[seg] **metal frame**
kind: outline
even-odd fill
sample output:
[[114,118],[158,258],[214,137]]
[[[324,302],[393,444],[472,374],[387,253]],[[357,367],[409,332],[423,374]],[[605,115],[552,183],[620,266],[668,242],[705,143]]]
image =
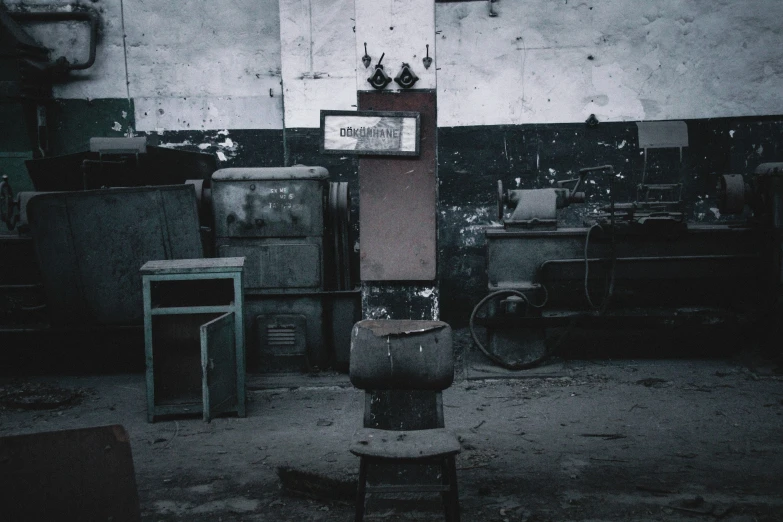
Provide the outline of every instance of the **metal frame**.
[[[190,406],[198,406],[198,403],[177,405],[156,405],[154,381],[152,317],[158,315],[181,315],[234,313],[236,350],[237,416],[242,417],[246,416],[245,397],[245,345],[243,304],[244,300],[243,287],[243,266],[241,264],[233,266],[200,267],[198,272],[193,272],[191,268],[185,268],[178,272],[176,266],[166,269],[167,273],[154,274],[150,273],[142,273],[142,286],[144,313],[144,325],[148,422],[154,422],[156,416],[190,413]],[[151,282],[156,281],[214,280],[217,279],[233,279],[233,303],[226,305],[202,306],[188,306],[152,308],[151,297]],[[172,266],[178,261],[173,259]],[[224,263],[227,258],[220,258]]]
[[[441,493],[445,518],[446,522],[460,522],[460,512],[456,462],[456,455],[451,454],[417,459],[406,459],[360,456],[360,462],[354,522],[364,522],[365,516],[367,495],[375,493],[382,494],[421,493]],[[442,483],[438,484],[379,485],[371,485],[367,483],[368,469],[373,463],[403,463],[431,464],[439,466],[441,471]]]
[[[320,115],[320,126],[321,134],[319,147],[321,154],[347,154],[364,155],[387,156],[420,156],[421,128],[421,115],[419,112],[399,111],[355,111],[333,110],[321,110]],[[372,150],[330,149],[325,149],[325,120],[327,116],[380,117],[414,118],[416,123],[415,132],[415,151],[393,151],[376,149]]]

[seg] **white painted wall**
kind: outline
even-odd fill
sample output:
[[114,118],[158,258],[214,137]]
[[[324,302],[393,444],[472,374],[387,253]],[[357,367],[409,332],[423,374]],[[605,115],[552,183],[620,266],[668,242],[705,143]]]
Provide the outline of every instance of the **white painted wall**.
[[783,6],[781,0],[645,0],[603,0],[597,3],[578,0],[498,0],[493,4],[497,17],[488,17],[488,2],[437,3],[439,126],[573,122],[584,121],[592,112],[602,121],[649,120],[783,114],[783,100],[778,91],[783,78],[783,32],[780,28]]
[[285,126],[291,128],[314,128],[320,126],[320,110],[353,110],[356,106],[355,69],[354,0],[280,0],[280,29],[282,74],[285,105]]
[[282,128],[282,102],[278,0],[178,0],[174,2],[152,2],[141,0],[121,0],[124,4],[129,87],[130,95],[136,103],[136,130],[233,129],[269,129]]
[[[435,7],[434,0],[355,0],[356,30],[355,45],[356,89],[360,91],[371,91],[375,89],[366,81],[381,57],[385,72],[392,79],[400,72],[403,63],[408,63],[414,73],[419,78],[413,89],[433,89],[437,87],[435,65],[427,69],[421,64],[429,46],[429,55],[434,58],[435,50],[434,26],[435,16]],[[372,58],[370,68],[365,68],[361,60],[365,53],[364,43],[367,43],[367,52]],[[393,81],[383,91],[398,91],[404,90]]]
[[[439,3],[429,0],[183,0],[165,2],[144,0],[97,0],[86,3],[101,12],[101,33],[96,64],[54,90],[59,98],[134,98],[138,130],[159,130],[243,128],[274,129],[285,127],[318,127],[320,109],[351,109],[356,103],[356,90],[366,90],[369,71],[361,63],[365,40],[374,64],[384,51],[387,72],[394,77],[403,61],[409,62],[420,79],[417,88],[435,88],[436,67],[440,126],[578,122],[595,113],[600,121],[651,120],[783,114],[783,98],[777,93],[783,80],[783,33],[783,1],[779,0],[604,0],[592,3],[582,0],[498,0],[492,4],[498,16],[489,17],[487,1]],[[82,61],[86,56],[86,29],[79,24],[47,24],[29,30],[56,55]],[[62,4],[64,0],[1,0],[8,5]],[[390,29],[395,23],[415,17],[422,22],[402,32]],[[427,42],[435,64],[426,72],[421,63]],[[431,18],[438,32],[431,43]]]
[[[90,69],[72,74],[74,80],[55,88],[54,95],[60,98],[134,98],[137,131],[167,130],[280,129],[283,123],[278,0],[187,0],[165,1],[125,0],[94,0],[85,4],[101,13],[101,27],[96,63]],[[52,57],[64,55],[70,59],[84,60],[87,51],[86,24],[39,24],[29,30],[42,44],[53,49]],[[64,4],[64,0],[5,0],[7,4],[24,4],[32,7],[43,4]]]

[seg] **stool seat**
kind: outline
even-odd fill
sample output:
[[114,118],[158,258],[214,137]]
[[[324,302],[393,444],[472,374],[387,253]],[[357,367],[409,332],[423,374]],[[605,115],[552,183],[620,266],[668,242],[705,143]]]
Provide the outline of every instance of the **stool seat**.
[[397,459],[420,459],[455,455],[461,451],[461,446],[455,435],[444,428],[401,431],[393,431],[369,428],[360,428],[355,433],[349,451],[355,455],[362,457]]

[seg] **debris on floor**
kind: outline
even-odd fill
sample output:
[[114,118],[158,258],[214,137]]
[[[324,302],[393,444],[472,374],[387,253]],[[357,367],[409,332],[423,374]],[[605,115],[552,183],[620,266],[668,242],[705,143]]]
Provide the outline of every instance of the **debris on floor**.
[[86,394],[85,390],[63,388],[46,383],[26,382],[14,382],[0,387],[0,408],[27,410],[48,410],[75,406],[83,399]]
[[357,480],[336,479],[319,474],[280,465],[277,469],[277,474],[284,490],[291,494],[304,496],[316,500],[330,502],[353,503],[356,497]]

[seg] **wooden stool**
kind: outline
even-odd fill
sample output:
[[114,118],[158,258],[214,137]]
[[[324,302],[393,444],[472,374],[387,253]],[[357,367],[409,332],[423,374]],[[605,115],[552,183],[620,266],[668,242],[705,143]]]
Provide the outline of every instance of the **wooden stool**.
[[[360,522],[364,519],[366,494],[371,493],[387,494],[404,493],[442,493],[446,521],[460,522],[455,457],[461,448],[456,436],[444,429],[442,391],[453,383],[453,358],[450,327],[446,323],[434,321],[362,320],[354,326],[351,339],[350,378],[355,387],[365,390],[364,426],[355,433],[350,449],[360,460],[355,521]],[[426,484],[404,480],[400,483],[368,485],[368,472],[373,465],[382,471],[394,469],[398,464],[437,468],[440,473],[440,481]],[[383,479],[390,479],[394,473],[387,471]]]

